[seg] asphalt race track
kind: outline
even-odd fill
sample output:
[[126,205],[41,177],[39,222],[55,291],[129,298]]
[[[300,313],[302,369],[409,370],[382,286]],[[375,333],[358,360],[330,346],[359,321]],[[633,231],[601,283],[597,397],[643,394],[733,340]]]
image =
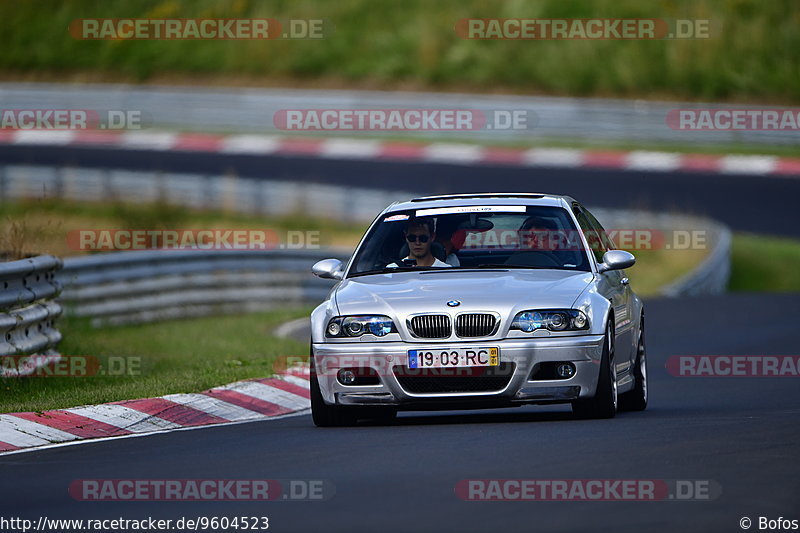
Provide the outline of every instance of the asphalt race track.
[[639,208],[660,211],[677,211],[709,216],[725,223],[737,231],[800,237],[797,200],[800,196],[800,179],[793,177],[718,174],[712,173],[643,172],[612,169],[556,168],[451,164],[371,160],[341,160],[301,156],[251,155],[169,151],[162,152],[70,146],[46,146],[0,145],[0,161],[10,164],[55,165],[197,173],[232,174],[247,177],[290,180],[415,191],[422,193],[536,191],[570,195],[590,206],[617,208]]
[[[663,364],[670,355],[797,355],[800,299],[797,295],[733,294],[682,300],[653,300],[646,303],[651,402],[646,412],[620,414],[615,420],[576,421],[566,407],[531,407],[493,411],[402,414],[395,425],[316,429],[308,416],[84,444],[0,457],[0,503],[6,516],[65,518],[122,518],[268,515],[271,531],[345,531],[358,532],[419,531],[740,531],[739,520],[747,515],[758,530],[758,516],[800,518],[800,389],[797,378],[681,378],[668,375]],[[254,478],[327,480],[335,486],[335,495],[325,502],[81,502],[71,499],[66,489],[74,479]],[[458,499],[453,490],[459,480],[477,478],[594,479],[657,479],[714,480],[723,490],[717,499],[697,501],[615,502],[469,502]]]

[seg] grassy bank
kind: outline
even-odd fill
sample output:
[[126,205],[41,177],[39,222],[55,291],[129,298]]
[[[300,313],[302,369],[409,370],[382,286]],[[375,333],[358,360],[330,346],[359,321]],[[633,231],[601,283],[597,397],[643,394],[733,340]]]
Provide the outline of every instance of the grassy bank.
[[750,234],[736,234],[733,239],[732,252],[732,268],[729,289],[736,291],[800,291],[800,241],[792,239]]
[[[645,3],[632,0],[543,0],[538,2],[451,0],[433,3],[420,0],[344,0],[337,2],[288,1],[144,0],[135,4],[94,0],[45,0],[38,2],[3,2],[0,6],[0,25],[5,41],[0,60],[0,73],[4,79],[51,79],[184,82],[194,79],[206,84],[402,88],[609,96],[751,101],[779,103],[800,102],[800,33],[796,31],[800,9],[793,0],[720,2],[703,0]],[[66,30],[72,20],[86,18],[228,18],[325,19],[336,28],[325,40],[242,40],[238,41],[124,40],[85,41],[73,39]],[[550,41],[466,40],[457,36],[453,26],[461,18],[628,18],[709,19],[712,24],[712,38],[649,41],[635,40],[554,40]]]
[[70,319],[59,321],[64,338],[58,350],[64,355],[91,356],[103,365],[100,371],[107,374],[81,377],[37,377],[0,379],[0,413],[42,410],[157,396],[173,393],[195,392],[238,380],[272,375],[275,359],[280,356],[307,356],[308,346],[293,340],[274,337],[271,331],[278,325],[288,320],[308,315],[308,309],[259,313],[237,316],[199,318],[104,329],[92,329],[86,320]]
[[288,231],[318,232],[307,238],[315,239],[321,247],[353,247],[366,229],[366,224],[349,224],[334,220],[316,218],[303,214],[279,217],[262,217],[223,211],[195,210],[178,206],[162,204],[102,203],[84,203],[55,200],[31,200],[0,203],[0,251],[18,250],[19,255],[47,253],[64,257],[87,253],[73,247],[73,241],[68,241],[67,236],[73,231],[81,230],[150,229],[154,230],[175,229],[202,229],[261,230],[268,231],[283,243],[287,241]]

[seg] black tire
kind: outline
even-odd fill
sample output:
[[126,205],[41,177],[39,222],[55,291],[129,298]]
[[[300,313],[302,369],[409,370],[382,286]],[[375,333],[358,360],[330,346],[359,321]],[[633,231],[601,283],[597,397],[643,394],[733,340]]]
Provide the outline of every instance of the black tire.
[[598,419],[612,418],[616,415],[618,407],[618,400],[616,378],[616,370],[613,364],[615,343],[613,323],[609,322],[606,331],[603,351],[600,364],[600,368],[595,396],[591,398],[577,400],[572,402],[573,413],[579,418]]
[[627,411],[642,411],[646,409],[648,401],[647,359],[646,354],[644,323],[644,317],[642,317],[640,324],[637,346],[637,356],[633,372],[635,385],[631,391],[625,393],[620,396],[620,408]]
[[346,407],[326,404],[323,399],[315,369],[314,362],[313,351],[310,357],[310,395],[312,415],[312,420],[317,427],[336,427],[354,425],[357,420],[355,409],[351,407]]

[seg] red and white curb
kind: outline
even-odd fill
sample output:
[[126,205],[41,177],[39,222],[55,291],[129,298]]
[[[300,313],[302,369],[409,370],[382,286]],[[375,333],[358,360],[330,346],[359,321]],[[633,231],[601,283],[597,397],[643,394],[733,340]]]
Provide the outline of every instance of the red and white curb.
[[82,440],[147,434],[192,427],[268,419],[302,412],[310,408],[308,367],[294,367],[272,378],[247,380],[197,393],[168,395],[156,398],[128,400],[104,404],[38,412],[0,414],[0,452],[7,453],[26,449]]
[[203,152],[235,154],[301,156],[340,159],[382,160],[449,163],[447,164],[480,164],[545,167],[587,168],[671,172],[675,171],[729,174],[800,176],[800,159],[762,155],[718,155],[641,151],[584,150],[560,148],[541,148],[519,149],[452,143],[423,143],[344,138],[321,139],[260,135],[223,135],[145,131],[131,131],[119,133],[97,130],[0,130],[0,143],[15,145],[54,146],[87,146],[142,150]]

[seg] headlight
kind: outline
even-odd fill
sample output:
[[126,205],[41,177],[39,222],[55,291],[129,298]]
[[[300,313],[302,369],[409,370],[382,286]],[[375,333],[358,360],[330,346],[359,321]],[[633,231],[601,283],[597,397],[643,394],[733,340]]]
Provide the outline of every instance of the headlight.
[[538,329],[547,329],[551,331],[564,331],[583,330],[588,329],[589,325],[588,319],[582,311],[573,309],[556,309],[554,310],[534,310],[522,311],[516,315],[511,325],[511,329],[516,329],[525,332],[532,332]]
[[330,320],[326,328],[326,336],[337,338],[358,337],[366,333],[381,337],[393,332],[397,332],[394,323],[389,317],[381,315],[359,315],[353,316],[334,317]]

